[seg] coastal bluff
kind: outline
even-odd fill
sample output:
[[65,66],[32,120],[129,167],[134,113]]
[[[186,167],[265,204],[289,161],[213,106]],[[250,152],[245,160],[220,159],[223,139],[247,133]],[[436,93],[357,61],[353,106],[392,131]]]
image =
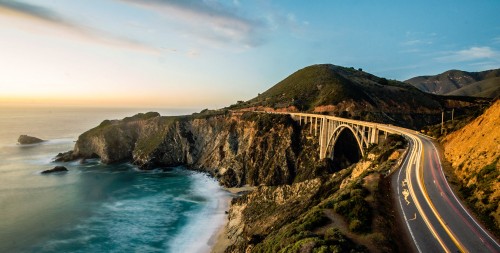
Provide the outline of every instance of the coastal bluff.
[[[379,196],[378,192],[388,192],[384,175],[396,165],[395,159],[402,159],[400,148],[404,148],[404,137],[391,135],[385,141],[372,149],[366,159],[345,169],[336,167],[335,162],[328,159],[320,160],[318,155],[319,145],[318,138],[311,137],[308,125],[302,127],[288,115],[218,110],[194,114],[190,116],[163,117],[156,113],[139,114],[120,120],[105,120],[98,126],[80,135],[73,150],[56,156],[56,161],[98,158],[104,163],[131,162],[143,169],[150,169],[180,165],[210,174],[226,187],[257,186],[253,191],[233,198],[228,211],[228,220],[221,234],[228,241],[222,246],[223,252],[276,252],[280,249],[287,251],[294,247],[316,249],[326,248],[332,252],[399,252],[408,245],[404,242],[393,241],[398,232],[391,216],[390,196]],[[377,238],[378,247],[359,239],[367,235]],[[374,211],[380,206],[386,206],[380,211]]]
[[288,184],[313,178],[331,173],[333,168],[327,163],[317,158],[318,142],[315,138],[306,138],[307,134],[301,134],[302,128],[287,115],[259,114],[250,112],[234,114],[228,111],[221,110],[187,116],[163,117],[154,112],[139,114],[119,120],[105,120],[98,126],[80,135],[72,151],[58,155],[55,161],[65,161],[81,159],[100,158],[103,163],[113,163],[127,161],[134,163],[143,169],[184,165],[192,169],[207,172],[219,180],[222,185],[229,187],[248,185],[275,185]]

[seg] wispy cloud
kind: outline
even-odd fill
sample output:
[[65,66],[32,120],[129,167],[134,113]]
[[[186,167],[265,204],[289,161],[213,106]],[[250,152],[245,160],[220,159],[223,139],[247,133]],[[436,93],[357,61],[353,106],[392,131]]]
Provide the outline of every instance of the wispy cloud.
[[402,44],[402,45],[407,46],[426,45],[429,45],[433,43],[431,41],[427,41],[419,39],[414,39],[412,40],[404,41]]
[[164,16],[181,25],[182,33],[188,33],[202,39],[217,43],[227,44],[228,43],[234,43],[249,47],[254,47],[262,44],[264,40],[262,30],[265,25],[261,20],[244,16],[239,8],[240,5],[238,1],[233,2],[232,5],[224,5],[214,0],[208,1],[182,0],[117,0],[143,7],[160,13]]
[[29,16],[46,21],[61,25],[74,26],[62,18],[55,12],[49,9],[43,7],[16,1],[10,0],[0,0],[0,7],[16,12],[28,15]]
[[444,62],[464,62],[481,60],[494,59],[500,59],[500,52],[494,50],[494,49],[484,46],[486,47],[471,47],[467,49],[451,52],[446,52],[444,56],[437,57],[436,60]]
[[45,7],[12,0],[0,0],[0,15],[12,15],[17,18],[28,19],[44,23],[72,35],[75,35],[93,42],[132,49],[151,52],[156,52],[156,49],[140,42],[132,39],[119,36],[93,28],[84,26],[70,20],[59,13],[51,9]]
[[406,32],[404,41],[399,44],[403,46],[403,47],[413,49],[418,49],[433,44],[437,36],[437,33],[430,33],[412,32],[408,32],[410,31]]
[[496,44],[500,44],[500,36],[496,36],[498,37],[493,38],[493,43]]

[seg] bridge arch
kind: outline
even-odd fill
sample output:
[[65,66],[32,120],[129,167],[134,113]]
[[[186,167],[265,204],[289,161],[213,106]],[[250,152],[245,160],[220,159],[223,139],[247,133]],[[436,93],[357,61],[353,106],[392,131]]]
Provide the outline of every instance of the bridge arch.
[[[344,149],[347,145],[351,152],[356,152],[356,154],[347,154],[349,162],[352,163],[357,162],[364,155],[365,149],[364,145],[366,141],[362,133],[359,133],[359,130],[347,124],[342,124],[337,126],[328,138],[328,141],[326,147],[326,157],[334,160],[335,154],[335,148],[340,140],[344,146]],[[352,145],[354,139],[356,144]],[[353,147],[356,150],[352,150]],[[343,150],[340,151],[343,152]]]

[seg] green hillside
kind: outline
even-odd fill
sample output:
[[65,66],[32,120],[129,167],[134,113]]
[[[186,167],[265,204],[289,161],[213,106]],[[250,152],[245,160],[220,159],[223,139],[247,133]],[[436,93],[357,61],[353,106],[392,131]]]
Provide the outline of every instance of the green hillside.
[[490,98],[494,98],[500,95],[500,77],[493,77],[495,78],[490,78],[482,81],[476,82],[456,90],[448,93],[445,95],[464,96],[483,97]]
[[314,111],[318,107],[332,105],[336,105],[349,101],[359,103],[367,110],[372,110],[376,108],[383,108],[391,111],[390,106],[398,104],[403,106],[411,103],[412,107],[417,104],[426,109],[432,110],[439,108],[439,103],[431,96],[427,95],[410,85],[404,83],[375,76],[360,70],[327,64],[320,64],[307,67],[297,71],[277,84],[255,98],[249,101],[236,106],[240,108],[247,107],[258,106],[275,108],[282,108],[295,107],[300,111]]
[[403,82],[381,78],[363,71],[329,64],[321,64],[306,67],[297,71],[256,97],[246,102],[240,101],[226,109],[234,110],[297,111],[319,113],[369,121],[393,124],[418,129],[425,125],[437,123],[441,118],[441,110],[454,107],[458,116],[467,110],[457,110],[457,108],[466,108],[476,106],[476,101],[472,99],[465,99],[461,97],[446,97],[425,93],[411,85]]

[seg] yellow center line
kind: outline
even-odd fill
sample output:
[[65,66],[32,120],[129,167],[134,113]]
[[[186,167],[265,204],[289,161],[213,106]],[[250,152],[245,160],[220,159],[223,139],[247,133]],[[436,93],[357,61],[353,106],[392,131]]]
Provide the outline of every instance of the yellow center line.
[[[412,183],[411,180],[411,172],[412,168],[411,164],[413,164],[413,162],[407,166],[411,166],[406,171],[407,182],[408,188],[416,206],[418,211],[421,215],[424,221],[428,228],[444,250],[447,252],[451,252],[446,246],[441,238],[437,233],[432,225],[429,221],[427,216],[426,215],[423,211],[413,189]],[[420,145],[421,143],[416,141],[417,138],[410,134],[407,135],[409,136],[414,140],[418,147],[419,150],[420,148],[419,144]],[[418,152],[413,152],[411,159],[412,160],[416,159],[416,155],[420,153]],[[419,164],[420,166],[420,161],[416,160]]]
[[[454,243],[461,252],[468,252],[464,247],[458,240],[453,232],[446,225],[444,221],[435,208],[435,207],[429,197],[428,194],[425,184],[421,183],[423,182],[423,170],[420,165],[418,168],[417,174],[418,172],[418,178],[417,176],[419,186],[423,189],[423,194],[432,211],[440,223],[443,228],[450,237]],[[421,159],[423,162],[424,156],[423,157],[424,152],[424,148],[421,140],[418,137],[418,140],[422,148],[422,154]]]

